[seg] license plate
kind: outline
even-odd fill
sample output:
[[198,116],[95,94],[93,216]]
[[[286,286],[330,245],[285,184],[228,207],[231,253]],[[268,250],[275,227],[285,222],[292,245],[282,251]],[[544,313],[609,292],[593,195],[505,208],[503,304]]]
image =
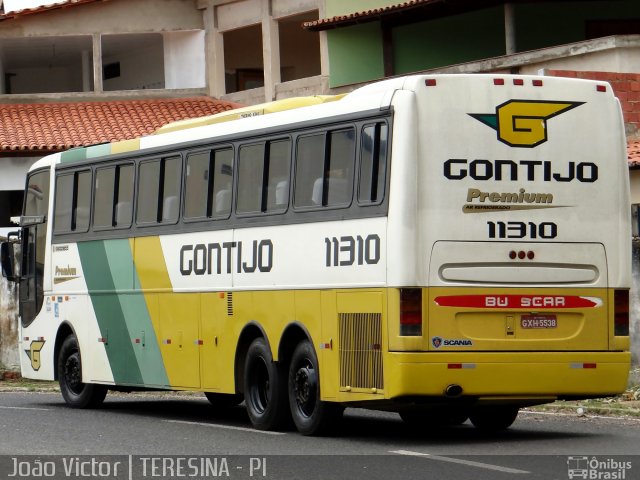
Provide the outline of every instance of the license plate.
[[522,329],[538,329],[557,328],[557,319],[556,315],[522,315],[520,323]]

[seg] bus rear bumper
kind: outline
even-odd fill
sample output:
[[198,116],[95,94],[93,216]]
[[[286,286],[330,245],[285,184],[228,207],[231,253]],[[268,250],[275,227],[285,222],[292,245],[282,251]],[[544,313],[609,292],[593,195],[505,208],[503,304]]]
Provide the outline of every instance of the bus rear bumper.
[[385,398],[390,399],[410,396],[447,397],[447,388],[453,385],[461,388],[448,390],[460,393],[455,396],[474,397],[480,400],[517,398],[574,399],[607,396],[621,393],[626,390],[631,358],[630,352],[525,352],[432,354],[428,353],[407,353],[393,352],[388,355],[385,367]]

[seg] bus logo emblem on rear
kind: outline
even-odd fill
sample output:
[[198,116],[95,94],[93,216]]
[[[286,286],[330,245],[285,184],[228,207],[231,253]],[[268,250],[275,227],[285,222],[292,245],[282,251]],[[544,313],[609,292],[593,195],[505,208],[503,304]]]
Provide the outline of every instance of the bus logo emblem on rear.
[[440,347],[442,343],[442,338],[440,337],[433,337],[432,339],[432,343],[433,345],[436,349]]
[[498,140],[512,147],[518,147],[533,148],[547,141],[547,120],[583,104],[585,102],[514,100],[510,100],[496,107],[495,113],[469,113],[469,115],[484,124],[496,130]]

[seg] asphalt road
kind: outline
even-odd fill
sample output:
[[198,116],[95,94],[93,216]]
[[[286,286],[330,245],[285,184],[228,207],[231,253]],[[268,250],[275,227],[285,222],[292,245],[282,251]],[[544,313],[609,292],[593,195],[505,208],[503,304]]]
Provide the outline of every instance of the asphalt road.
[[512,427],[504,434],[489,436],[481,434],[469,424],[425,432],[416,432],[404,424],[396,414],[348,409],[337,433],[331,437],[304,437],[295,432],[260,432],[252,429],[243,406],[216,412],[203,397],[187,396],[110,394],[100,410],[74,410],[66,407],[58,393],[34,393],[0,392],[0,478],[177,478],[360,479],[500,479],[504,478],[543,479],[591,478],[621,480],[640,479],[640,419],[585,417],[522,412]]

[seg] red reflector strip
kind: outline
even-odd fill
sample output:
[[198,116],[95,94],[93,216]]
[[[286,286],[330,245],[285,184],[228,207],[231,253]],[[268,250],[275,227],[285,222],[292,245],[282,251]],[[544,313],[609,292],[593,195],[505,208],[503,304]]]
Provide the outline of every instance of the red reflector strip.
[[448,370],[449,369],[474,369],[476,368],[476,364],[470,363],[451,363],[447,365]]
[[504,79],[499,78],[495,78],[493,81],[494,85],[503,85],[505,84]]
[[101,343],[107,343],[107,339],[103,337],[99,337],[101,338],[98,338],[98,342]]
[[532,82],[533,86],[539,87],[544,85],[542,80],[535,80],[535,78]]
[[514,85],[520,86],[524,85],[524,80],[522,79],[514,79],[513,82]]
[[437,82],[436,79],[426,79],[425,82],[425,84],[427,87],[432,86],[436,86]]
[[573,363],[569,366],[573,369],[596,369],[597,367],[597,363]]
[[199,340],[195,340],[194,343],[196,345],[202,345],[204,344],[203,340],[197,339]]
[[40,341],[45,341],[45,338],[43,337],[37,337],[37,340]]
[[164,341],[163,339],[163,344],[168,345],[170,345],[172,343],[171,339],[165,339]]
[[434,301],[438,306],[445,307],[474,308],[525,308],[548,309],[591,308],[601,307],[603,303],[601,299],[596,297],[587,297],[560,295],[461,295],[459,296],[440,296],[435,298]]
[[604,85],[597,85],[596,88],[597,91],[600,92],[606,92],[607,90],[606,86]]
[[137,338],[135,340],[134,338],[134,343],[139,344],[141,343],[141,340]]
[[30,337],[25,337],[24,336],[23,341],[29,341]]

